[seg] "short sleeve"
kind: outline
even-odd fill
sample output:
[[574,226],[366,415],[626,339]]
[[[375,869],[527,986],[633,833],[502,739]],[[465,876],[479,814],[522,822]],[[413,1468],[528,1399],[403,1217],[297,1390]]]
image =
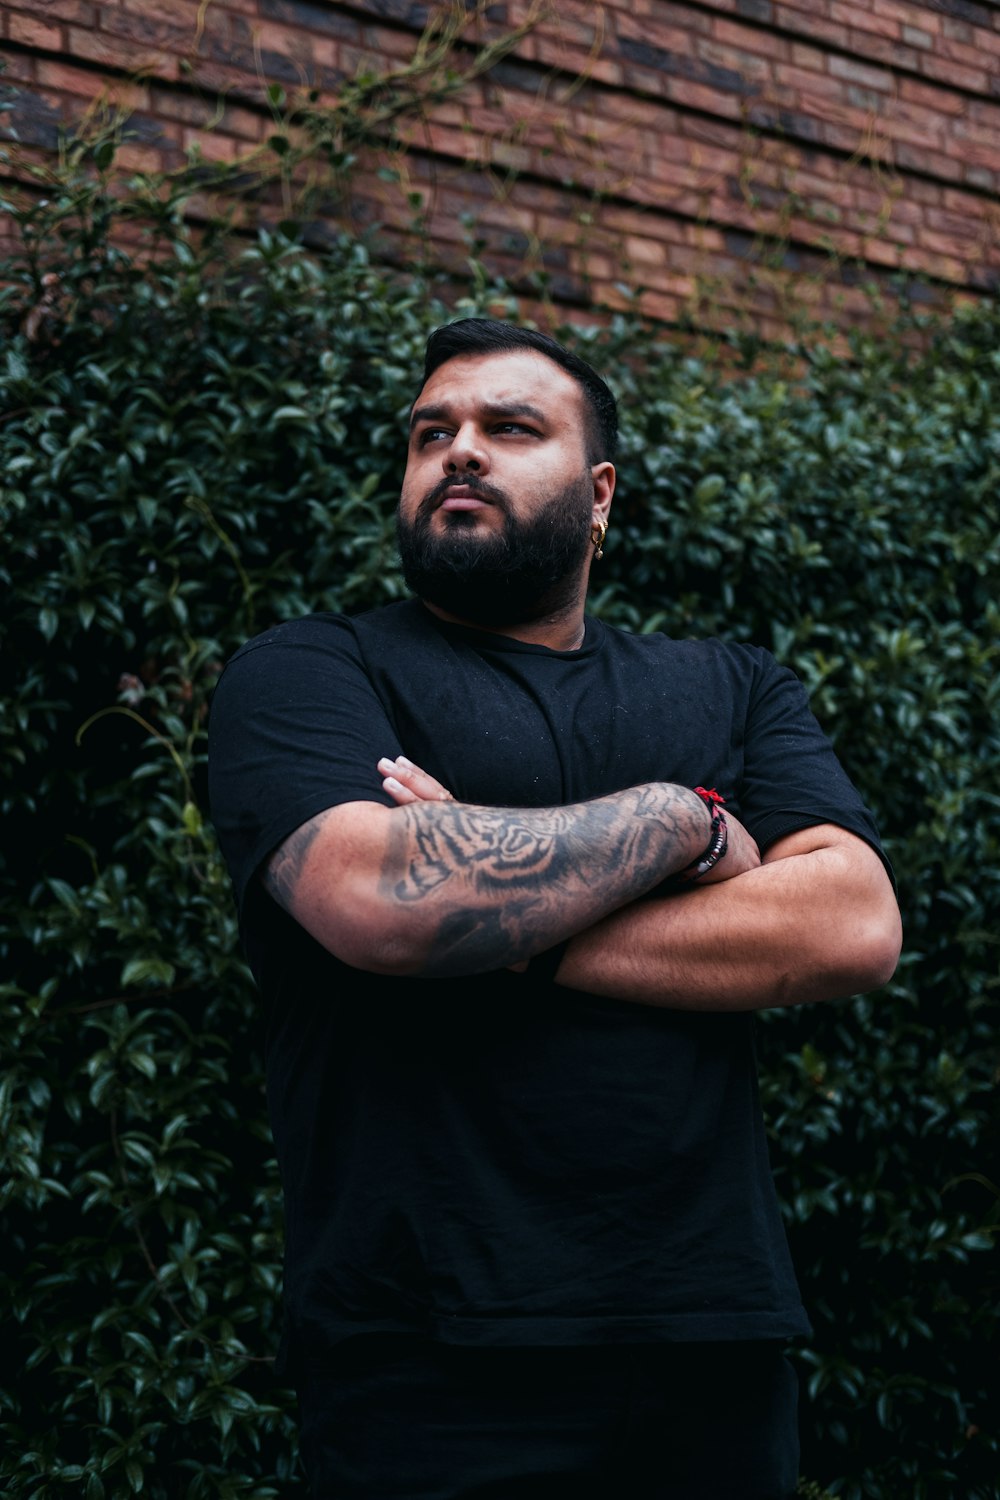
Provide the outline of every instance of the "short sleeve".
[[830,822],[858,835],[875,848],[892,878],[892,873],[881,847],[876,822],[840,763],[832,745],[810,709],[805,687],[792,671],[778,664],[770,654],[761,650],[748,710],[745,732],[741,816],[762,850],[791,832]]
[[212,817],[231,876],[241,914],[249,882],[264,859],[296,828],[326,808],[358,800],[392,806],[375,767],[379,758],[402,751],[395,730],[366,673],[350,622],[339,616],[315,616],[274,628],[241,648],[224,670],[212,701],[209,728],[209,794]]

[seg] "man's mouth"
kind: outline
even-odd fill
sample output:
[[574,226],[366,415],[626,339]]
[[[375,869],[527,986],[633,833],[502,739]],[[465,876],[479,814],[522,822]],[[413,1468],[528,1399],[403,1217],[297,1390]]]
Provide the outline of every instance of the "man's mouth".
[[464,486],[458,486],[447,489],[441,499],[439,505],[440,509],[448,512],[471,511],[489,507],[491,502],[481,495]]
[[459,483],[453,482],[442,486],[429,497],[429,507],[431,511],[439,509],[446,512],[470,512],[490,507],[496,503],[480,486],[466,482]]

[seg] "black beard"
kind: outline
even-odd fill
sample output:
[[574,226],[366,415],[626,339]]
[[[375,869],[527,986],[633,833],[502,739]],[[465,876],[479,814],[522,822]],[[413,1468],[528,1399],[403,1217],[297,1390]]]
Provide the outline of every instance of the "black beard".
[[[483,626],[510,626],[556,615],[576,601],[582,563],[590,544],[594,485],[589,473],[579,476],[543,502],[532,517],[518,521],[505,495],[472,475],[443,481],[423,499],[412,522],[406,524],[397,512],[397,539],[404,577],[410,588],[421,598],[463,621]],[[486,536],[475,530],[467,512],[452,512],[446,531],[437,535],[431,532],[431,521],[441,492],[456,481],[503,510],[503,528]]]

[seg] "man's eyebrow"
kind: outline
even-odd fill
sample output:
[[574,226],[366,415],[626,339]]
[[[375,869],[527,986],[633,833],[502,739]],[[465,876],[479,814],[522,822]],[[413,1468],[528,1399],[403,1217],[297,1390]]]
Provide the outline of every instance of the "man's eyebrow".
[[414,407],[410,414],[410,430],[419,422],[425,420],[443,421],[448,417],[448,409],[441,405],[427,405],[420,407]]
[[[541,424],[545,424],[547,419],[544,413],[538,408],[527,402],[502,402],[498,403],[485,403],[478,409],[486,416],[495,419],[506,419],[518,417],[528,417]],[[410,419],[410,427],[411,431],[420,421],[447,421],[451,416],[451,411],[447,406],[440,404],[432,404],[413,408]]]

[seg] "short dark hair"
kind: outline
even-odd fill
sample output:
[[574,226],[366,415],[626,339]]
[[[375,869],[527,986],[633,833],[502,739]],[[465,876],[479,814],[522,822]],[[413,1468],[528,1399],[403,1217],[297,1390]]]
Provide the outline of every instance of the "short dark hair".
[[588,462],[595,463],[614,459],[618,437],[617,403],[608,385],[588,363],[547,334],[495,319],[466,318],[438,327],[427,340],[424,370],[424,384],[439,367],[453,358],[486,354],[502,354],[528,350],[541,353],[565,370],[581,386],[585,399],[586,431]]

